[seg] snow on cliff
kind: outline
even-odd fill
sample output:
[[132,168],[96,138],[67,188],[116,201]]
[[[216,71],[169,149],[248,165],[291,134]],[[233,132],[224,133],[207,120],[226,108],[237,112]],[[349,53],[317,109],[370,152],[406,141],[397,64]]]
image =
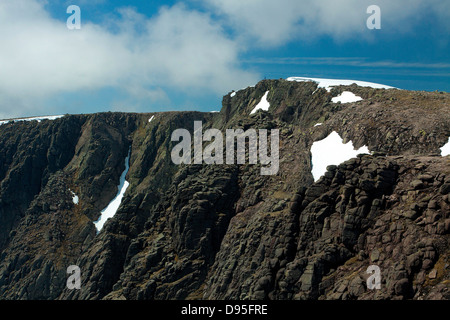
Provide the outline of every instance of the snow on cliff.
[[267,96],[269,92],[270,91],[266,91],[264,95],[261,99],[259,103],[257,105],[252,111],[250,114],[253,114],[260,109],[265,110],[263,111],[268,111],[270,104],[267,100]]
[[106,208],[101,211],[101,216],[94,224],[98,233],[102,229],[105,222],[110,218],[114,216],[118,209],[121,203],[123,197],[129,185],[129,182],[125,180],[126,174],[128,173],[129,165],[130,151],[125,160],[125,169],[122,173],[120,177],[120,182],[118,186],[118,192],[115,198],[110,202]]
[[36,121],[40,122],[43,120],[54,120],[62,117],[65,115],[57,115],[53,116],[44,116],[36,117],[22,118],[14,119],[2,120],[0,121],[0,125],[7,123],[11,121],[15,122],[22,121]]
[[329,93],[333,86],[346,85],[351,85],[354,83],[359,86],[365,87],[369,87],[381,89],[381,88],[388,89],[394,89],[394,87],[389,86],[381,84],[374,83],[362,81],[353,80],[335,79],[310,78],[304,77],[290,77],[285,80],[292,81],[312,81],[318,83],[318,88],[325,88]]
[[368,147],[364,146],[357,150],[354,149],[353,144],[349,142],[344,144],[342,139],[337,132],[333,131],[329,136],[322,140],[314,142],[311,148],[312,160],[312,174],[316,182],[326,171],[327,166],[332,165],[338,165],[350,159],[355,157],[359,154],[365,153],[370,154]]

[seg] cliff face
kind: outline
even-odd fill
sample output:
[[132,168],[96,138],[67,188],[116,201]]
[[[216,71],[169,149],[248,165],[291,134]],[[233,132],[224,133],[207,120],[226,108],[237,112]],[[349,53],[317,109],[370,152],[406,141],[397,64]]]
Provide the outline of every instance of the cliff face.
[[[151,114],[106,113],[87,115],[67,115],[59,119],[2,124],[0,128],[0,299],[445,299],[449,299],[450,157],[440,157],[440,149],[450,137],[450,94],[377,89],[354,86],[336,87],[329,92],[312,82],[292,82],[281,80],[265,80],[252,87],[224,96],[221,113],[175,112]],[[170,154],[176,143],[171,141],[173,130],[184,128],[193,133],[194,121],[201,121],[205,129],[279,129],[279,172],[275,175],[261,176],[261,164],[174,165]],[[357,148],[366,145],[373,155],[360,155],[337,166],[330,166],[322,178],[315,182],[311,173],[311,146],[334,131]],[[128,188],[116,213],[98,234],[93,223],[116,194],[125,159],[130,150]],[[81,290],[66,289],[67,268],[75,264],[81,269]],[[377,265],[381,272],[381,290],[367,289],[367,267]],[[344,91],[350,91],[364,99],[358,102],[341,104],[330,101]],[[269,110],[249,115],[268,90]],[[80,198],[78,204],[72,200],[74,193]]]

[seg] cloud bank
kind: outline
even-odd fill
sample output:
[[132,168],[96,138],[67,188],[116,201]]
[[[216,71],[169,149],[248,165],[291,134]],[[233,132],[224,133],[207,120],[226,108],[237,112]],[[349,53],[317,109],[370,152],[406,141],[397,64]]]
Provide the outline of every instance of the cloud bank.
[[207,91],[222,93],[232,86],[253,84],[258,76],[239,68],[239,48],[226,34],[221,27],[213,22],[208,14],[189,10],[181,4],[170,7],[163,7],[155,17],[148,18],[129,8],[120,9],[118,15],[101,25],[83,21],[81,30],[68,30],[64,22],[54,19],[44,8],[44,3],[36,0],[0,1],[0,38],[2,42],[0,53],[0,117],[39,113],[40,108],[44,108],[45,99],[53,95],[66,92],[92,91],[108,87],[125,90],[133,96],[148,100],[165,98],[165,92],[163,88],[168,87],[191,94]]
[[394,34],[411,32],[427,19],[436,19],[444,30],[450,30],[450,2],[439,0],[332,0],[280,0],[276,1],[268,0],[196,0],[203,3],[213,11],[246,42],[251,39],[261,46],[270,46],[275,47],[296,40],[308,41],[321,36],[329,36],[338,41],[346,40],[357,37],[369,38],[371,34],[367,32],[366,21],[369,16],[366,9],[371,5],[377,5],[381,8],[382,18],[382,30]]

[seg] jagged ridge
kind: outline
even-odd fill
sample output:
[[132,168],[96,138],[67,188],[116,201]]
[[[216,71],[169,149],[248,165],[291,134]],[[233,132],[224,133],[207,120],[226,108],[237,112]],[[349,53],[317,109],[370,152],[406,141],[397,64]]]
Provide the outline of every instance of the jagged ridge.
[[[355,86],[339,86],[328,91],[313,82],[293,82],[281,80],[265,80],[255,86],[224,96],[221,113],[177,112],[150,114],[105,113],[90,115],[73,115],[50,121],[3,124],[0,128],[0,220],[0,298],[7,299],[286,299],[448,298],[449,158],[438,156],[450,133],[450,96],[446,93],[375,89]],[[277,176],[261,176],[257,165],[174,165],[170,158],[172,132],[180,127],[193,131],[193,120],[202,121],[204,128],[280,129],[280,170]],[[376,155],[359,157],[337,167],[330,167],[324,178],[314,184],[311,172],[311,144],[336,130],[346,141],[352,140],[356,148],[366,144]],[[119,210],[97,236],[92,223],[115,194],[124,159],[131,147],[130,168],[127,179],[130,183]],[[382,270],[383,287],[378,292],[365,288],[365,271],[370,264],[378,264]],[[68,290],[66,268],[72,264],[78,265],[82,272],[82,290]],[[356,103],[336,104],[330,99],[348,90],[364,99]],[[267,91],[271,109],[249,115]],[[74,204],[69,188],[80,197],[79,205]]]

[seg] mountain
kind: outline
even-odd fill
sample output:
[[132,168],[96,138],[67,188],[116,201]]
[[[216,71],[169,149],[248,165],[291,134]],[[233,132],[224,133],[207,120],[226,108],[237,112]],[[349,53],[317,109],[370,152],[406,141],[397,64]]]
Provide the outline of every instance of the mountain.
[[[0,122],[0,299],[212,299],[439,299],[449,299],[450,157],[445,156],[450,134],[450,94],[442,92],[415,92],[364,83],[322,81],[318,79],[293,78],[286,80],[264,80],[255,85],[224,96],[221,112],[104,113],[9,121]],[[250,163],[250,150],[244,163],[207,164],[194,162],[199,122],[203,133],[217,128],[226,137],[228,129],[254,130],[260,134],[265,130],[279,133],[279,163],[275,174],[262,174],[265,162]],[[194,155],[190,164],[176,164],[171,160],[176,143],[171,136],[178,129],[186,129],[192,139]],[[81,274],[81,289],[69,289],[67,267],[77,265]],[[97,222],[114,198],[120,205],[102,227]],[[369,287],[371,265],[380,271],[380,290]],[[343,162],[333,163],[338,155],[344,155]],[[229,148],[224,139],[223,160]],[[272,156],[276,150],[274,144],[269,144]],[[313,176],[311,169],[324,167]],[[220,149],[215,149],[214,156],[221,156]]]

